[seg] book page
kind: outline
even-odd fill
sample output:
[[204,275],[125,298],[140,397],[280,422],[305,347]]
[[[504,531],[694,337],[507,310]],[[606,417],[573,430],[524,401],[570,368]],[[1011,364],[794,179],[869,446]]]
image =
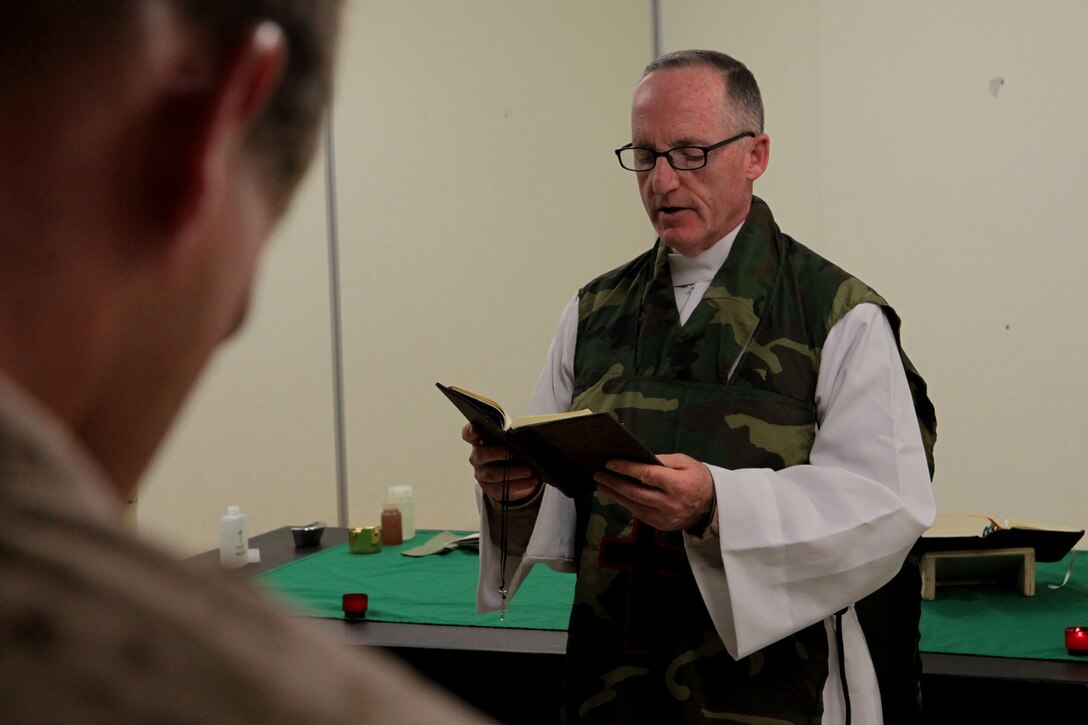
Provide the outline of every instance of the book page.
[[574,411],[559,413],[521,416],[515,419],[510,423],[509,428],[518,428],[548,422],[554,420],[571,418],[584,416],[593,414],[592,410],[586,408]]
[[974,513],[960,512],[938,513],[934,525],[923,534],[924,537],[938,538],[943,537],[981,537],[988,533],[988,529],[994,525],[995,521],[986,515]]
[[984,536],[992,532],[994,525],[999,529],[1017,529],[1064,532],[1076,532],[1081,530],[1073,527],[1028,519],[1009,519],[1003,520],[990,517],[983,514],[962,512],[953,512],[949,513],[939,513],[933,526],[922,535],[931,538],[947,537]]
[[1057,524],[1029,519],[1008,519],[1003,525],[1007,528],[1013,528],[1050,531],[1075,532],[1082,530],[1068,525]]

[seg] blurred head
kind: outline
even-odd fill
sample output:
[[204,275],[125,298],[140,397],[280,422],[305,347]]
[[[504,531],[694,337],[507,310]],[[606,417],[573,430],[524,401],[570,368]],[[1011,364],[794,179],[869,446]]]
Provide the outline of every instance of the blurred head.
[[709,147],[745,131],[754,134],[708,152],[705,167],[687,171],[674,169],[664,157],[658,158],[653,169],[636,173],[640,193],[651,222],[664,243],[683,255],[696,255],[712,246],[747,218],[754,182],[766,168],[769,158],[769,139],[763,132],[763,111],[758,88],[748,68],[728,56],[712,51],[682,51],[666,55],[648,65],[635,93],[632,109],[632,146],[661,152],[680,146]]
[[0,176],[0,331],[7,343],[0,352],[0,368],[67,421],[122,489],[131,489],[213,350],[237,328],[245,313],[261,251],[312,156],[330,92],[340,1],[328,0],[12,0],[0,15],[0,148],[6,172]]
[[251,127],[249,141],[252,150],[265,166],[270,190],[284,203],[308,166],[318,137],[319,123],[330,96],[342,0],[161,0],[152,3],[139,0],[111,0],[105,3],[86,0],[10,0],[0,15],[0,69],[4,82],[29,84],[71,73],[72,66],[98,60],[117,49],[110,46],[135,40],[148,16],[170,13],[203,43],[211,61],[220,65],[230,62],[245,34],[263,22],[272,21],[283,33],[287,60],[272,94]]
[[314,153],[320,122],[332,92],[332,77],[341,0],[230,0],[178,0],[177,5],[182,16],[189,20],[197,31],[204,34],[224,63],[246,30],[263,21],[272,21],[284,32],[286,47],[286,60],[276,88],[250,130],[249,145],[266,170],[271,191],[277,200],[284,203],[307,168]]

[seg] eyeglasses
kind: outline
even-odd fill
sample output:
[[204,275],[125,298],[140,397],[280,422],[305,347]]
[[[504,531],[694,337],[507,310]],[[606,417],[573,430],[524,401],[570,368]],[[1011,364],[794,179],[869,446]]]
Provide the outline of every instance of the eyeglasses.
[[704,167],[707,163],[707,156],[710,151],[727,145],[745,137],[756,137],[754,132],[743,132],[707,147],[695,146],[681,146],[660,152],[627,144],[614,151],[620,164],[625,169],[636,172],[644,172],[654,170],[658,157],[665,157],[673,169],[679,171],[690,171]]

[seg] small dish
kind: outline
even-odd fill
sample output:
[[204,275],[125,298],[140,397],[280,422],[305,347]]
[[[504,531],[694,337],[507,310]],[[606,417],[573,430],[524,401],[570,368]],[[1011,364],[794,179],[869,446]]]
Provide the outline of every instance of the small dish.
[[304,526],[292,526],[291,530],[294,542],[296,548],[315,546],[319,545],[326,526],[325,522],[314,522]]

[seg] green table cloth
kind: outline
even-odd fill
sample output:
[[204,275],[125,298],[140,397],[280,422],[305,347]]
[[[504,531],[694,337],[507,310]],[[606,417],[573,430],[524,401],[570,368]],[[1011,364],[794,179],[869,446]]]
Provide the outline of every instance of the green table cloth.
[[1048,584],[1061,584],[1075,551],[1056,563],[1036,563],[1036,594],[1032,597],[1022,596],[1011,582],[1008,586],[968,586],[938,587],[935,600],[922,602],[921,649],[925,652],[997,656],[1035,659],[1088,661],[1085,657],[1069,656],[1065,648],[1064,629],[1069,626],[1088,624],[1088,558],[1083,553],[1067,585],[1059,589],[1049,589]]
[[[412,541],[368,555],[352,555],[345,544],[287,564],[264,574],[259,580],[292,608],[312,616],[342,618],[341,597],[346,592],[366,592],[369,599],[369,621],[561,630],[567,627],[575,578],[537,565],[524,583],[502,622],[497,613],[477,614],[474,607],[479,555],[461,550],[417,558],[401,556],[400,551],[422,545],[437,531],[419,531]],[[1070,561],[1068,556],[1062,562],[1037,564],[1036,597],[1025,597],[1010,587],[938,587],[936,600],[922,603],[921,650],[930,652],[1044,659],[1078,659],[1065,653],[1064,627],[1088,624],[1088,576],[1077,569],[1066,587],[1052,591],[1046,584],[1061,582]]]
[[526,579],[502,622],[497,613],[477,614],[475,604],[479,555],[462,549],[418,558],[400,555],[401,551],[419,546],[435,535],[436,531],[417,530],[417,534],[411,541],[395,546],[387,546],[375,554],[351,554],[346,544],[327,549],[264,573],[258,580],[294,609],[313,616],[343,619],[342,594],[360,591],[368,595],[367,619],[372,621],[475,626],[498,626],[525,629],[566,630],[573,595],[574,578],[537,565]]

